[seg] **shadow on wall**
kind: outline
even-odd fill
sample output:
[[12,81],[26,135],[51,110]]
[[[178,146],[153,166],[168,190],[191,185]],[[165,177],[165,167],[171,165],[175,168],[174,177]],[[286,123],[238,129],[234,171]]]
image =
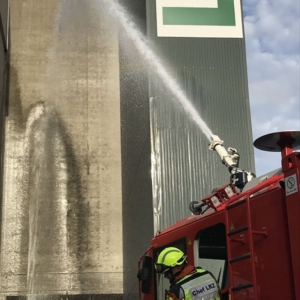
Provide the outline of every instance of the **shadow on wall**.
[[18,77],[18,73],[16,69],[13,65],[10,66],[9,79],[9,107],[7,114],[13,124],[13,132],[18,131],[16,132],[21,133],[23,130],[23,110],[21,102],[21,94],[19,82]]

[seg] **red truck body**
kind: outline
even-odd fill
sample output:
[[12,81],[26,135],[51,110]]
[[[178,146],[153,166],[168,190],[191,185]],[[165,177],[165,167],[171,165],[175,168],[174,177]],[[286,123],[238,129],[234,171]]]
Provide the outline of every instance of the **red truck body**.
[[[216,264],[215,271],[222,293],[222,299],[243,300],[266,300],[273,299],[300,300],[300,263],[299,259],[300,249],[299,243],[300,233],[300,154],[285,147],[282,151],[282,169],[268,178],[261,177],[259,181],[239,194],[232,184],[225,185],[202,200],[209,208],[205,213],[189,216],[157,234],[152,240],[149,248],[141,258],[139,262],[139,269],[141,273],[141,279],[139,285],[139,300],[153,300],[164,299],[161,287],[162,275],[155,274],[153,266],[159,252],[167,246],[175,246],[180,248],[188,254],[188,263],[195,266],[205,263],[206,269]],[[220,201],[213,202],[215,196]]]

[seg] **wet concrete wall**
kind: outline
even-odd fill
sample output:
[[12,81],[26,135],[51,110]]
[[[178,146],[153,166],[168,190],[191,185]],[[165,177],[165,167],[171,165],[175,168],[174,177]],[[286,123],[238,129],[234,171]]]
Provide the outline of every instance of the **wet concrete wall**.
[[[0,279],[1,298],[29,293],[54,294],[102,294],[105,300],[108,294],[121,294],[124,290],[126,299],[137,299],[137,261],[148,246],[156,228],[161,229],[188,213],[188,202],[199,199],[221,183],[228,181],[228,173],[214,153],[208,153],[206,140],[182,112],[174,107],[170,100],[171,96],[152,75],[149,93],[149,68],[121,27],[118,36],[116,27],[102,7],[101,1],[63,0],[44,1],[24,0],[11,0],[11,23],[12,43],[9,116],[6,123],[4,190],[2,221]],[[143,1],[120,0],[135,17],[136,22],[168,64],[173,66],[172,73],[191,97],[196,107],[213,126],[213,131],[226,141],[226,146],[240,147],[247,158],[243,167],[253,167],[253,154],[250,145],[250,131],[247,82],[245,64],[244,41],[195,39],[167,38],[156,38],[155,0]],[[153,174],[165,179],[163,184],[153,185],[153,191],[163,190],[163,198],[154,200],[164,202],[163,214],[154,215],[151,170],[159,158],[168,162]],[[224,115],[223,106],[212,115],[210,103],[229,102],[235,94],[235,101],[229,104]],[[235,50],[229,60],[222,60],[223,47]],[[232,104],[239,118],[227,122],[231,115]],[[246,144],[239,135],[245,135],[239,124],[248,129]],[[151,133],[160,132],[161,139],[151,140]],[[233,82],[240,92],[225,88]],[[149,96],[155,101],[150,113]],[[218,72],[216,60],[221,63],[222,72]],[[195,48],[200,49],[203,57],[199,58]],[[155,145],[167,147],[150,149]],[[221,84],[215,89],[217,79]],[[244,113],[239,113],[240,103]]]
[[[9,109],[6,124],[3,195],[1,224],[0,297],[33,294],[121,294],[123,289],[121,180],[120,115],[119,61],[118,37],[115,25],[107,22],[106,15],[101,13],[99,1],[66,0],[41,1],[26,0],[10,0],[11,28],[11,61]],[[3,53],[1,49],[0,54],[2,73],[3,69]]]
[[[9,45],[8,36],[9,28],[8,26],[9,22],[9,18],[8,1],[1,1],[0,6],[0,60],[0,233],[1,231],[2,193],[3,181],[3,173],[4,151],[4,146],[5,124],[5,118],[7,114],[8,106],[8,86],[9,64],[9,50],[8,43]],[[1,244],[1,234],[0,236],[0,246]]]
[[[137,267],[139,258],[147,248],[153,236],[153,216],[152,193],[151,166],[150,111],[149,110],[148,67],[143,56],[138,51],[126,34],[124,30],[120,28],[120,70],[121,104],[121,118],[122,164],[122,183],[123,205],[123,237],[124,241],[123,245],[124,271],[124,299],[132,300],[138,298],[137,294],[138,290]],[[142,33],[146,36],[146,2],[138,0],[125,0],[120,2],[126,8],[134,22]]]

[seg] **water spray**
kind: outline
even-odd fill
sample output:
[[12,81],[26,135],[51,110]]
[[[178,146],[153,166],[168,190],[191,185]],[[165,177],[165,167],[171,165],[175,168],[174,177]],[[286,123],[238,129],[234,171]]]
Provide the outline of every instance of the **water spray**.
[[177,101],[183,111],[185,111],[198,126],[210,142],[209,149],[217,152],[222,162],[228,169],[231,174],[231,181],[236,185],[242,187],[255,176],[252,172],[245,171],[238,168],[239,160],[239,155],[236,149],[231,147],[226,150],[223,145],[224,144],[218,136],[214,135],[208,126],[203,120],[174,78],[169,74],[157,56],[148,45],[147,40],[137,27],[131,20],[127,11],[118,3],[112,0],[102,0],[107,6],[112,16],[121,24],[128,36],[134,43],[137,49],[151,66],[156,73],[161,79],[164,84],[171,92]]
[[210,142],[213,136],[212,132],[208,126],[203,120],[183,91],[178,84],[175,79],[171,77],[167,70],[164,68],[162,63],[158,57],[151,49],[148,45],[147,40],[139,30],[135,24],[131,20],[128,13],[120,4],[111,0],[102,0],[108,7],[111,14],[122,26],[126,32],[128,36],[134,43],[139,52],[143,55],[147,62],[160,78],[164,84],[171,92],[174,96],[183,111],[185,111],[198,126],[205,135]]
[[[67,188],[68,178],[68,167],[66,157],[66,148],[60,128],[59,121],[53,108],[49,107],[44,102],[39,102],[31,108],[26,124],[25,140],[26,152],[26,156],[28,167],[28,183],[29,229],[28,268],[27,272],[28,299],[33,300],[37,299],[35,295],[42,293],[44,288],[42,283],[45,278],[38,274],[51,271],[54,267],[66,271],[71,263],[68,258],[67,243],[68,234],[67,225],[68,192]],[[51,258],[56,251],[59,248],[59,266],[55,265]],[[46,242],[50,242],[49,246]]]

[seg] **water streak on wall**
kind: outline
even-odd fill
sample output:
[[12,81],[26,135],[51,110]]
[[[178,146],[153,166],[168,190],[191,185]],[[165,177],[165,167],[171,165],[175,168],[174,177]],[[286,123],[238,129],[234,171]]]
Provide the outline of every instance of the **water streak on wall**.
[[[120,141],[120,112],[118,34],[114,23],[107,21],[106,15],[101,13],[101,6],[98,1],[61,0],[47,1],[22,0],[11,1],[11,47],[10,104],[6,127],[2,229],[0,276],[0,299],[6,295],[26,294],[27,292],[52,294],[75,293],[113,294],[122,293],[123,270],[122,260],[121,164]],[[36,276],[27,278],[29,257],[29,273]],[[34,220],[38,226],[30,225]]]

